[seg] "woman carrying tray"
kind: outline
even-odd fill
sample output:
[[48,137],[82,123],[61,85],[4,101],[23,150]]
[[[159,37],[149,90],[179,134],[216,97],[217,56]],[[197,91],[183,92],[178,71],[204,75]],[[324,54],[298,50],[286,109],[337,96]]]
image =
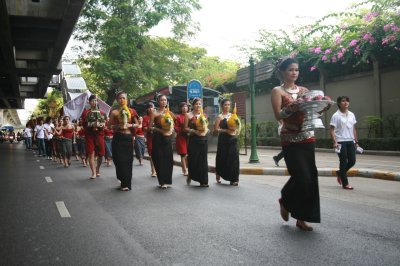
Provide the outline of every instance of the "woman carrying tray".
[[290,58],[285,58],[280,63],[278,67],[278,73],[283,85],[274,88],[271,93],[271,100],[274,113],[277,121],[283,120],[283,124],[280,136],[284,158],[290,177],[290,178],[281,191],[281,199],[279,199],[281,216],[285,221],[289,221],[289,214],[297,220],[296,225],[299,229],[306,231],[311,231],[314,229],[305,222],[320,223],[320,205],[318,181],[318,174],[315,161],[315,139],[313,131],[302,131],[302,124],[304,120],[304,113],[298,110],[298,106],[294,103],[298,97],[308,92],[308,88],[297,86],[295,83],[299,75],[299,65],[296,59]]

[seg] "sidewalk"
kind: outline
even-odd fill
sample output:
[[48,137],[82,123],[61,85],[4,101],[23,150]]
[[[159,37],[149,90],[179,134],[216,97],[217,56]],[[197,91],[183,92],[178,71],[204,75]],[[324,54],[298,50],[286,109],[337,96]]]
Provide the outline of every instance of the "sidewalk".
[[[378,179],[396,181],[400,181],[400,158],[395,152],[394,155],[389,155],[377,152],[372,152],[376,154],[357,154],[356,161],[356,165],[348,173],[349,176],[354,176]],[[289,176],[283,158],[279,163],[279,167],[276,166],[272,158],[274,155],[278,154],[280,150],[275,147],[264,147],[256,149],[260,163],[249,163],[249,161],[251,150],[247,149],[247,155],[240,155],[240,174],[259,175]],[[336,170],[338,170],[339,164],[338,156],[332,151],[326,150],[316,150],[316,162],[318,170],[318,174],[321,176],[336,176]],[[215,173],[215,159],[216,153],[209,152],[208,155],[209,171]],[[180,156],[174,153],[174,164],[180,166]]]

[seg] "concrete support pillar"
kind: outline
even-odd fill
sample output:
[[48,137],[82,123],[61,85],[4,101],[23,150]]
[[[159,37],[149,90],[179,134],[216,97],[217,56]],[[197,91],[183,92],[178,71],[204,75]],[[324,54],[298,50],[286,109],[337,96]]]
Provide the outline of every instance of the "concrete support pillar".
[[[319,81],[320,91],[321,89],[324,93],[324,95],[327,95],[326,88],[326,74],[323,68],[321,68],[323,67],[319,68]],[[326,127],[324,131],[324,138],[328,138],[329,127],[329,123],[330,121],[326,114],[323,117],[325,127]]]
[[[381,78],[379,62],[377,58],[373,55],[371,57],[373,65],[373,79],[375,98],[374,96],[375,100],[374,107],[375,105],[374,111],[375,115],[381,117],[379,118],[383,118],[382,96]],[[381,123],[380,125],[379,132],[381,137],[383,137],[383,128]]]

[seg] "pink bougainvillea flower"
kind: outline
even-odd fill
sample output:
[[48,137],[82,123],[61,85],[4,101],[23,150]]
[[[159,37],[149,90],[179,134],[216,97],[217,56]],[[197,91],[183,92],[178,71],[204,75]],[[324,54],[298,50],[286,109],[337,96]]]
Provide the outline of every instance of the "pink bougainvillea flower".
[[324,61],[327,61],[327,56],[325,55],[323,56],[322,57],[321,59]]
[[319,54],[322,52],[321,48],[320,47],[316,47],[314,50],[314,53]]
[[356,46],[359,41],[355,39],[353,40],[349,43],[349,46],[352,47]]
[[364,20],[368,22],[370,22],[373,18],[378,16],[380,14],[376,12],[371,12],[369,13],[364,16]]
[[336,56],[333,56],[331,59],[332,62],[337,62],[337,60]]
[[331,49],[326,49],[324,53],[326,54],[330,54],[331,53]]
[[360,53],[360,47],[358,46],[356,46],[354,50],[354,54],[357,55],[361,54]]
[[383,26],[384,31],[389,31],[387,30],[391,29],[391,27],[393,23],[390,23]]
[[340,59],[343,57],[343,52],[338,52],[337,54],[337,58]]
[[336,36],[335,38],[335,42],[336,44],[340,44],[342,41],[342,37],[340,36]]
[[382,45],[387,45],[387,44],[396,40],[396,36],[393,34],[391,35],[389,35],[382,39]]
[[348,50],[346,48],[342,47],[341,50],[342,53],[344,53]]
[[316,68],[316,66],[312,66],[310,69],[310,71],[314,71]]
[[364,40],[369,40],[372,36],[372,34],[370,33],[366,33],[363,37]]

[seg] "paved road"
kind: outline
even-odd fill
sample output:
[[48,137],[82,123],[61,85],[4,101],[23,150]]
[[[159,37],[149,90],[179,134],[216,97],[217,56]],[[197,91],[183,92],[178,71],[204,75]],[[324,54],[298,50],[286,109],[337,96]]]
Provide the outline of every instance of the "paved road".
[[[296,230],[293,219],[287,223],[280,220],[277,201],[280,189],[288,178],[280,176],[241,176],[240,186],[218,185],[212,182],[210,188],[187,187],[178,167],[174,168],[173,187],[167,190],[158,190],[156,180],[149,176],[148,161],[142,167],[134,165],[134,189],[129,192],[118,191],[113,167],[103,167],[101,177],[94,181],[88,180],[89,170],[74,162],[70,168],[64,169],[58,164],[34,157],[31,152],[25,152],[20,144],[0,144],[0,265],[399,265],[400,243],[400,183],[396,182],[352,177],[351,181],[357,190],[349,191],[340,189],[333,177],[320,177],[322,223],[315,226],[314,232],[308,233]],[[56,202],[63,202],[66,208],[57,209]],[[68,214],[72,217],[60,217]]]

